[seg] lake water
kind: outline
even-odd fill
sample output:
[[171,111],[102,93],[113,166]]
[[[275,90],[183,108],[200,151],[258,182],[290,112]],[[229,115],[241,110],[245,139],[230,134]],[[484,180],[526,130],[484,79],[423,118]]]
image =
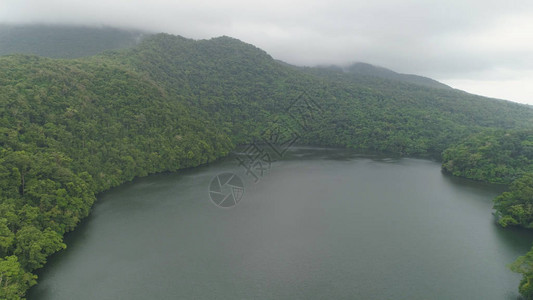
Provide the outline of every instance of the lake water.
[[[269,172],[257,182],[231,157],[211,165],[172,174],[162,174],[139,179],[102,194],[90,217],[66,238],[67,250],[51,257],[45,268],[39,272],[39,284],[30,290],[29,299],[384,299],[516,299],[520,275],[513,273],[505,266],[530,249],[533,235],[527,231],[503,229],[497,226],[492,215],[492,198],[502,191],[500,187],[471,182],[443,175],[437,162],[419,159],[400,159],[360,156],[345,150],[308,148],[295,148],[285,155],[284,159],[273,163]],[[245,191],[241,201],[233,208],[220,209],[211,202],[208,191],[211,179],[223,172],[234,172],[243,180]]]

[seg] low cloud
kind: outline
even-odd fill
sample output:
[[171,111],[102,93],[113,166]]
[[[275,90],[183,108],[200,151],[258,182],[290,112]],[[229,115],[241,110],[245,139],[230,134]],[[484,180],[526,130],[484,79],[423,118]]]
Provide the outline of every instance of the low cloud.
[[336,1],[245,1],[241,0],[211,1],[186,0],[176,1],[125,1],[78,1],[26,1],[0,0],[0,21],[8,23],[47,23],[121,27],[171,33],[197,39],[226,35],[232,36],[262,48],[276,58],[298,65],[337,64],[343,65],[358,61],[366,62],[390,68],[398,72],[419,74],[432,77],[468,91],[533,104],[533,93],[528,87],[533,86],[533,1],[465,1],[461,0],[435,1],[418,0]]

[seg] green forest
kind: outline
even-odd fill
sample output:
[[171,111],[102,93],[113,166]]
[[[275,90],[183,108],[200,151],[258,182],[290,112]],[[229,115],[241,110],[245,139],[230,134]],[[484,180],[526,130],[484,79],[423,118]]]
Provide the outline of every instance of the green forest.
[[[443,162],[442,169],[454,175],[487,182],[509,184],[509,191],[503,193],[494,199],[495,214],[500,225],[504,227],[511,226],[518,226],[533,230],[533,130],[515,130],[511,131],[497,130],[489,130],[479,134],[475,134],[445,150],[442,155]],[[524,256],[520,257],[510,266],[512,270],[523,275],[519,288],[521,294],[527,299],[533,299],[533,248]]]
[[[237,146],[260,140],[268,128],[297,128],[301,144],[346,147],[358,151],[404,156],[421,156],[442,159],[444,171],[456,176],[491,182],[509,184],[509,191],[496,198],[495,207],[501,226],[533,227],[533,107],[467,94],[422,77],[403,76],[382,71],[345,71],[333,68],[299,68],[276,61],[265,52],[249,44],[227,37],[199,41],[166,34],[149,35],[136,46],[75,59],[61,59],[22,54],[0,56],[0,299],[20,299],[37,280],[34,271],[44,266],[49,255],[66,248],[62,238],[89,214],[98,194],[137,177],[198,166],[224,157]],[[512,269],[525,274],[519,290],[527,297],[532,296],[533,252],[516,261]],[[302,120],[295,119],[290,110],[295,101],[302,101],[315,110],[299,111]]]

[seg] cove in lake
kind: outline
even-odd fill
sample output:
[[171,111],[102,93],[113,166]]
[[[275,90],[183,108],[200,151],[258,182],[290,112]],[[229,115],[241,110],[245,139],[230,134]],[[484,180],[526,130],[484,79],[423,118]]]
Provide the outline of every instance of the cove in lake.
[[[360,156],[346,150],[306,148],[296,148],[287,153],[284,159],[273,164],[270,173],[255,184],[231,157],[211,165],[171,174],[161,174],[139,179],[102,194],[89,217],[75,231],[66,237],[67,249],[52,257],[39,275],[39,284],[30,290],[29,299],[350,299],[516,299],[520,275],[512,273],[506,266],[518,256],[526,253],[533,241],[533,234],[524,230],[501,229],[492,215],[492,199],[502,191],[501,187],[463,180],[443,175],[437,162],[418,159],[400,159]],[[245,181],[245,194],[238,205],[230,209],[219,209],[209,199],[208,186],[213,177],[224,172],[236,172]]]

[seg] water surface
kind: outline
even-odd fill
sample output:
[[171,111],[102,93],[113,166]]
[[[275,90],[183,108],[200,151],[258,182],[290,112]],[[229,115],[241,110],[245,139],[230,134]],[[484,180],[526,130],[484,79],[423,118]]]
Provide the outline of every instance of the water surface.
[[[502,229],[496,225],[492,212],[492,198],[502,190],[498,187],[444,176],[437,162],[417,159],[399,159],[359,156],[345,150],[297,148],[272,165],[270,173],[255,183],[232,158],[203,167],[171,174],[156,175],[136,180],[101,195],[90,217],[66,238],[68,249],[54,256],[39,274],[39,284],[30,290],[29,299],[366,299],[516,299],[520,276],[509,271],[506,265],[529,250],[533,235],[526,231]],[[213,177],[224,172],[235,172],[245,182],[245,193],[240,203],[232,209],[219,209],[209,201],[208,185]]]

